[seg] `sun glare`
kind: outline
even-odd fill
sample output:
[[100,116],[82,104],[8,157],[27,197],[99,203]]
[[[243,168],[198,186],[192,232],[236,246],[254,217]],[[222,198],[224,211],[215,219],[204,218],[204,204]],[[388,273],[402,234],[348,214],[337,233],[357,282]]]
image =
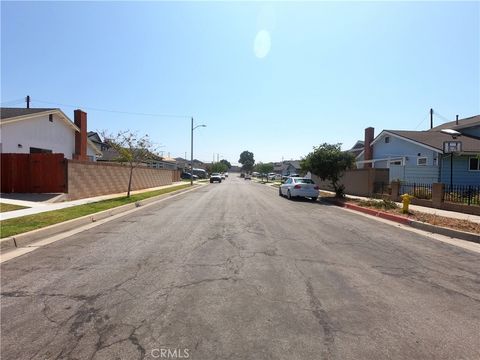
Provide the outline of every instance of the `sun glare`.
[[269,32],[265,30],[260,30],[257,34],[254,41],[254,52],[256,57],[259,58],[263,58],[267,56],[270,51],[271,47],[271,40]]

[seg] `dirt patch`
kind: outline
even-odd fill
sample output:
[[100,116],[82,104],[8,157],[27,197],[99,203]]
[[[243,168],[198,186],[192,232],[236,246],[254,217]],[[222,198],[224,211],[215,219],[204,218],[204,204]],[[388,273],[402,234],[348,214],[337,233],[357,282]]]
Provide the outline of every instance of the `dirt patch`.
[[[413,220],[426,223],[437,226],[444,227],[456,230],[479,234],[480,234],[480,224],[471,221],[446,217],[433,214],[416,211],[411,211],[407,214],[402,213],[402,209],[394,202],[390,200],[378,200],[374,199],[364,200],[346,198],[340,201],[343,202],[352,203],[363,207],[376,209],[383,212],[393,214]],[[334,198],[332,194],[322,192],[321,194],[322,198],[333,200]]]

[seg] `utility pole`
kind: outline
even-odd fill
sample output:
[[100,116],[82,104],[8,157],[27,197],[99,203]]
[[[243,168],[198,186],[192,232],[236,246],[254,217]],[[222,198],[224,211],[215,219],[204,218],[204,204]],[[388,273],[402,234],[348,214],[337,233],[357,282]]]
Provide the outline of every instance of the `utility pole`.
[[434,128],[433,127],[433,108],[431,108],[430,111],[430,129]]
[[192,187],[193,185],[193,133],[194,129],[193,124],[193,116],[191,119],[191,158],[190,175],[191,179],[190,183]]
[[27,95],[26,98],[26,108],[29,109],[30,107],[30,100],[31,100],[29,95]]

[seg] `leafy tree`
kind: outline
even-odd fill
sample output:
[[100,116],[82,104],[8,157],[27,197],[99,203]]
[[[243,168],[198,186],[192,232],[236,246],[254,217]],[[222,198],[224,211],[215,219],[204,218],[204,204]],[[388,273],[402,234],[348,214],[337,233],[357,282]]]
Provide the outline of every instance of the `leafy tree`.
[[230,162],[224,159],[223,159],[219,161],[221,162],[219,163],[222,163],[226,165],[227,166],[227,170],[231,168],[232,166]]
[[246,150],[247,151],[243,151],[240,155],[240,158],[238,162],[242,164],[242,170],[249,172],[251,172],[255,163],[254,156],[254,154],[253,153]]
[[127,195],[127,197],[130,197],[133,174],[134,169],[138,167],[141,164],[156,159],[161,159],[158,155],[154,154],[154,150],[153,145],[148,135],[138,136],[138,134],[129,130],[124,131],[120,131],[116,134],[105,135],[105,131],[102,135],[108,146],[115,150],[118,154],[118,156],[115,160],[127,164],[130,168]]
[[341,151],[341,144],[328,144],[326,143],[314,148],[313,152],[309,153],[301,162],[302,171],[309,171],[313,174],[317,175],[321,180],[330,180],[337,197],[344,197],[344,186],[338,183],[341,177],[346,170],[353,168],[355,160],[353,154],[347,152]]
[[229,169],[228,168],[226,164],[221,162],[219,162],[212,164],[210,167],[211,173],[216,173],[214,172],[220,173],[225,172]]
[[[260,162],[255,165],[255,171],[260,172],[258,173],[262,174],[262,181],[263,179],[263,175],[266,174],[267,174],[273,171],[274,167],[272,163],[264,163]],[[268,174],[267,176],[267,183],[268,181]]]

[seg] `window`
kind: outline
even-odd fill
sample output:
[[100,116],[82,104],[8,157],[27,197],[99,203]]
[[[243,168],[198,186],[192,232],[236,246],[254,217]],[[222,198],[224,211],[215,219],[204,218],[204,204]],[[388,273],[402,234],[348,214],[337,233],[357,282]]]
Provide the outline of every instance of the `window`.
[[426,166],[427,164],[427,157],[418,157],[417,160],[417,166]]
[[389,143],[390,142],[390,138],[391,137],[387,136],[385,138],[385,143]]
[[295,182],[298,183],[310,184],[314,184],[314,183],[311,179],[307,179],[303,178],[301,179],[296,179]]
[[390,161],[389,164],[390,166],[394,165],[395,166],[399,166],[403,165],[402,162],[403,164],[402,160],[393,160],[395,161]]
[[30,147],[30,151],[31,155],[33,153],[52,153],[52,150],[46,149],[37,148],[33,147]]
[[480,171],[480,159],[477,157],[470,157],[469,162],[469,170],[472,171]]

